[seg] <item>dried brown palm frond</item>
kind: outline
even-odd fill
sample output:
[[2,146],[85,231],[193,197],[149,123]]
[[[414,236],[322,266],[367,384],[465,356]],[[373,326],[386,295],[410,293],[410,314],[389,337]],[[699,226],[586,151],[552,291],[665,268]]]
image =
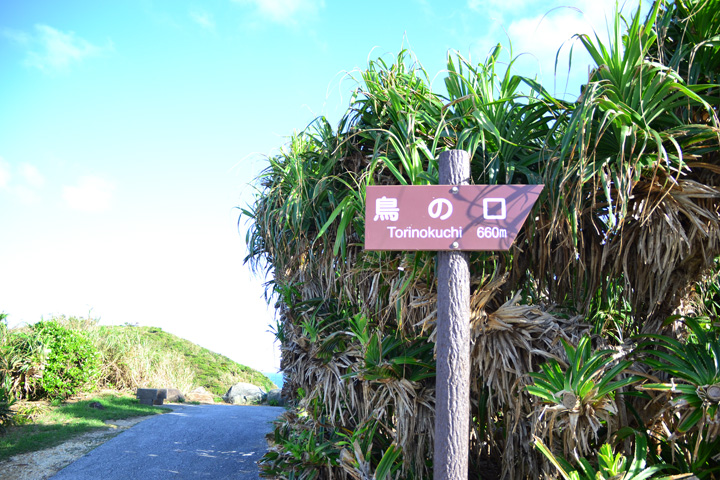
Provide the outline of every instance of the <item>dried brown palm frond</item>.
[[370,386],[371,394],[366,403],[372,407],[369,418],[373,418],[386,425],[393,425],[392,432],[393,442],[402,448],[404,452],[403,463],[403,472],[409,471],[412,465],[422,465],[428,456],[432,456],[434,431],[435,390],[431,387],[423,387],[416,382],[412,382],[406,379],[394,379]]
[[276,428],[274,432],[266,436],[268,443],[268,453],[258,462],[261,470],[260,476],[264,478],[282,479],[293,478],[312,478],[332,480],[348,480],[352,478],[342,470],[334,466],[329,457],[340,458],[340,453],[336,443],[336,438],[328,438],[327,431],[319,427],[310,415],[290,410],[282,414],[274,423]]
[[306,393],[301,400],[301,406],[307,406],[315,400],[321,400],[326,406],[329,413],[340,418],[350,419],[356,417],[355,408],[364,402],[358,396],[356,390],[349,387],[351,380],[343,378],[350,366],[354,364],[359,356],[359,350],[351,344],[341,352],[332,352],[330,357],[320,350],[339,335],[333,334],[321,341],[313,341],[302,335],[299,327],[286,323],[285,334],[288,340],[281,346],[282,360],[282,368],[289,380],[288,387],[295,391],[289,392],[291,397],[297,396],[297,389],[301,388]]
[[542,461],[531,446],[532,422],[527,418],[532,409],[530,397],[523,387],[528,383],[527,374],[537,370],[539,363],[549,358],[561,358],[563,350],[560,338],[574,343],[578,337],[588,331],[589,327],[579,323],[577,317],[566,319],[552,315],[545,306],[519,304],[520,292],[492,313],[487,313],[484,309],[497,293],[508,275],[491,280],[484,288],[477,290],[471,298],[471,355],[473,380],[470,385],[476,398],[484,388],[488,387],[490,392],[487,402],[487,418],[496,418],[499,414],[503,415],[506,432],[499,448],[502,452],[502,469],[505,478],[522,478],[539,471]]
[[[690,180],[682,180],[668,189],[641,184],[636,186],[629,208],[629,219],[619,234],[608,243],[604,256],[608,269],[625,277],[628,298],[641,319],[664,319],[680,305],[680,301],[687,296],[689,290],[713,264],[714,257],[720,253],[720,219],[719,210],[720,189]],[[645,331],[657,331],[658,322],[648,322],[645,326]]]
[[502,432],[504,438],[496,440],[497,444],[496,448],[500,453],[502,476],[500,478],[519,479],[542,478],[539,472],[543,472],[544,461],[532,446],[532,423],[526,412],[520,413],[506,409],[503,413],[503,423],[506,431]]
[[[541,204],[533,223],[534,233],[523,246],[523,255],[527,257],[526,262],[534,277],[536,294],[543,294],[552,301],[572,307],[578,312],[587,312],[593,295],[597,291],[602,278],[603,228],[596,216],[604,207],[590,199],[590,206],[583,210],[581,198],[589,196],[578,184],[578,191],[567,195],[568,202],[577,195],[576,201],[581,204],[577,211],[554,211],[550,209],[553,194],[548,192],[548,203]],[[513,276],[519,277],[525,272],[514,267]],[[563,206],[571,210],[575,207]]]
[[568,319],[555,316],[548,312],[546,307],[520,304],[520,292],[494,312],[489,314],[482,309],[482,299],[488,297],[481,291],[471,297],[471,329],[472,347],[471,354],[473,369],[479,376],[475,388],[490,387],[492,394],[491,399],[488,403],[489,414],[493,415],[502,408],[513,410],[521,410],[528,398],[521,392],[528,373],[536,371],[539,363],[549,358],[560,358],[563,350],[560,338],[574,344],[579,336],[588,331],[590,327],[579,323],[579,316]]
[[352,443],[352,454],[348,449],[343,448],[340,453],[340,465],[345,472],[354,480],[373,480],[372,466],[370,461],[365,458],[365,454],[357,441]]
[[[652,397],[652,401],[648,404],[652,414],[644,415],[649,418],[647,423],[649,432],[655,437],[661,439],[668,444],[670,448],[672,461],[675,462],[676,455],[684,455],[687,462],[692,464],[693,458],[698,458],[698,451],[703,444],[710,443],[720,435],[720,413],[710,414],[707,407],[713,402],[707,400],[701,410],[701,416],[693,427],[684,432],[681,427],[692,416],[695,409],[685,400],[681,399],[672,400],[672,392],[654,392],[649,389],[639,388]],[[699,387],[697,391],[698,396],[707,398],[708,389],[713,388],[719,389],[710,395],[720,395],[720,385]],[[686,444],[685,448],[676,448],[678,442]]]
[[[434,367],[430,348],[416,356],[407,352],[434,341],[437,297],[432,252],[367,252],[362,249],[366,185],[429,184],[437,182],[437,155],[446,148],[465,149],[471,154],[471,183],[545,183],[545,194],[510,253],[472,255],[472,408],[475,444],[503,457],[504,478],[538,478],[541,463],[530,446],[534,420],[559,440],[567,432],[569,448],[584,452],[601,422],[615,422],[613,398],[583,403],[557,401],[532,417],[525,376],[546,359],[564,359],[558,338],[573,344],[586,329],[576,318],[564,319],[541,302],[556,302],[574,313],[589,311],[604,286],[611,285],[631,302],[626,316],[641,325],[673,309],[719,249],[718,183],[717,106],[707,104],[716,91],[686,82],[675,74],[652,49],[657,39],[652,17],[647,25],[632,20],[625,35],[616,16],[614,42],[606,48],[583,36],[581,40],[598,64],[578,103],[555,100],[529,80],[495,73],[500,48],[494,50],[484,65],[448,58],[447,99],[432,93],[424,71],[405,64],[402,53],[396,63],[371,62],[350,108],[335,131],[324,118],[291,140],[289,147],[272,159],[261,180],[262,194],[247,215],[256,222],[249,236],[250,262],[275,275],[269,290],[277,296],[283,367],[287,385],[308,415],[287,427],[303,439],[323,430],[323,443],[334,435],[347,439],[344,452],[327,450],[334,467],[318,469],[318,478],[372,478],[383,451],[403,450],[403,469],[396,478],[428,478],[433,434]],[[522,305],[511,293],[524,289],[537,305]],[[527,96],[517,88],[524,84],[533,88]],[[362,318],[367,329],[357,330],[356,318]],[[377,354],[367,355],[371,337]],[[302,474],[316,475],[311,463]],[[373,440],[365,429],[377,429]]]
[[544,406],[533,414],[534,434],[541,438],[549,438],[549,443],[553,444],[555,432],[560,432],[561,443],[566,457],[580,458],[586,456],[592,451],[591,440],[597,440],[599,431],[605,424],[611,432],[617,429],[611,425],[616,422],[617,406],[614,400],[609,397],[601,397],[590,403],[583,403],[573,392],[564,392],[562,405]]
[[402,334],[411,337],[422,335],[434,326],[436,293],[434,288],[433,255],[429,252],[370,252],[360,251],[353,259],[352,263],[341,277],[342,296],[349,299],[361,299],[356,307],[366,315],[372,317],[379,330],[387,328],[391,331],[397,330]]

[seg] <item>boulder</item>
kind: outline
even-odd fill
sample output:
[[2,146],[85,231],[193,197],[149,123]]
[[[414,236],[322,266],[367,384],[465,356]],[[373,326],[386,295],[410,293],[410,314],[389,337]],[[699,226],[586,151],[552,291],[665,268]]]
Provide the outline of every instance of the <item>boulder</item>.
[[162,405],[166,400],[169,402],[182,402],[185,400],[181,392],[175,388],[138,388],[136,396],[141,404],[154,405]]
[[266,400],[267,394],[261,388],[255,385],[240,382],[232,386],[223,397],[224,401],[231,404],[239,405],[256,404],[261,403]]
[[284,406],[285,402],[282,393],[282,389],[273,389],[268,392],[267,397],[267,404],[274,406]]
[[211,404],[215,403],[213,394],[207,391],[203,387],[199,387],[186,394],[186,402],[197,402],[202,403]]
[[162,405],[164,400],[164,396],[160,396],[158,389],[154,388],[137,388],[136,396],[141,404],[152,405]]
[[184,402],[185,398],[178,388],[164,388],[162,389],[158,389],[158,396],[164,398],[165,401],[170,402]]

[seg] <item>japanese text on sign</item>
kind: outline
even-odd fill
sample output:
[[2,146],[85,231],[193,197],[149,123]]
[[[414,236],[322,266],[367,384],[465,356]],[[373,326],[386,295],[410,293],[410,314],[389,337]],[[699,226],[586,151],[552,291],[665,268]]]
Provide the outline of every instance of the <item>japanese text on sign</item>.
[[460,186],[434,185],[430,186],[371,186],[366,189],[366,221],[365,248],[371,250],[508,250],[542,189],[542,185],[464,185]]

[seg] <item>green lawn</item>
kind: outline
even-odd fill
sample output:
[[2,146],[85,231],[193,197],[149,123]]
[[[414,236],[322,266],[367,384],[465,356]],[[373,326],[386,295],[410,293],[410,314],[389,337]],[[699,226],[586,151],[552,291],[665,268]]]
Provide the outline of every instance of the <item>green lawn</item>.
[[[87,400],[52,406],[38,403],[34,405],[26,404],[37,412],[29,422],[8,428],[6,432],[0,435],[0,461],[15,455],[44,449],[58,445],[81,434],[106,427],[105,420],[117,420],[168,412],[169,408],[141,405],[134,397],[109,394],[102,394]],[[91,402],[100,402],[106,409],[89,408]]]

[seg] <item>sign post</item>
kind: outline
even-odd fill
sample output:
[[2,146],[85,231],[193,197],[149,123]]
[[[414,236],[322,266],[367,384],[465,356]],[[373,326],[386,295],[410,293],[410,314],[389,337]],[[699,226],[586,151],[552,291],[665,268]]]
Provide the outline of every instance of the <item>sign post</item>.
[[423,186],[366,186],[365,245],[366,250],[413,250],[438,251],[438,267],[436,339],[436,393],[434,467],[434,478],[440,480],[466,480],[468,472],[469,438],[470,327],[470,279],[467,250],[509,250],[542,189],[543,185],[469,185],[470,165],[468,152],[452,149],[439,155],[439,185]]
[[[436,340],[436,399],[434,455],[434,479],[467,479],[468,475],[470,394],[469,382],[470,372],[470,280],[468,254],[462,251],[440,251],[437,256],[438,266]],[[470,171],[469,155],[465,151],[453,150],[441,154],[439,158],[439,183],[449,185],[465,185],[469,183]]]

